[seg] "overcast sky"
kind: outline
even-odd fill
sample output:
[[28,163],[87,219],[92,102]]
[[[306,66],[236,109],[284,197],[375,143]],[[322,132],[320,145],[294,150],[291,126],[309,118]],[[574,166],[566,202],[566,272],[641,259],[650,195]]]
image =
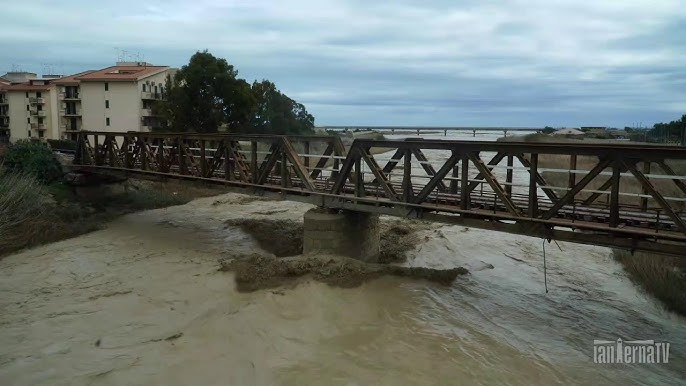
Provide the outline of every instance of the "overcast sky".
[[0,70],[22,69],[42,73],[45,63],[66,74],[110,66],[118,59],[115,47],[139,54],[150,63],[181,67],[195,51],[206,49],[236,65],[240,76],[250,80],[266,78],[274,81],[281,90],[306,105],[319,125],[349,125],[544,126],[612,125],[621,127],[676,119],[686,112],[686,8],[681,0],[593,0],[440,0],[379,2],[368,0],[302,0],[298,1],[222,0],[164,0],[70,1],[2,0],[0,31]]

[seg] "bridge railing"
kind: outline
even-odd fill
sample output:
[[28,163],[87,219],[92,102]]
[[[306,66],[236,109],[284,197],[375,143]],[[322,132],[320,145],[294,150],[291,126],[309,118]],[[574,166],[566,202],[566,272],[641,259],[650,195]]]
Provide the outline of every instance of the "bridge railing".
[[670,253],[681,252],[686,243],[686,150],[672,147],[639,147],[632,145],[580,145],[536,143],[424,140],[355,140],[349,149],[345,149],[339,138],[334,136],[304,136],[224,135],[82,132],[79,136],[75,165],[183,178],[208,180],[253,190],[280,192],[293,198],[333,208],[344,208],[448,222],[550,238]]

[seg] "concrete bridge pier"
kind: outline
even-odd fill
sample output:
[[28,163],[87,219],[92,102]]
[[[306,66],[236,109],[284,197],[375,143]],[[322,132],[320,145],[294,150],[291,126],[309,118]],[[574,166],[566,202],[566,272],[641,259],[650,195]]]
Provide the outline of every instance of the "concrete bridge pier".
[[332,254],[345,256],[368,262],[377,262],[380,250],[379,233],[379,215],[353,211],[342,211],[319,208],[315,208],[306,212],[304,216],[303,254]]

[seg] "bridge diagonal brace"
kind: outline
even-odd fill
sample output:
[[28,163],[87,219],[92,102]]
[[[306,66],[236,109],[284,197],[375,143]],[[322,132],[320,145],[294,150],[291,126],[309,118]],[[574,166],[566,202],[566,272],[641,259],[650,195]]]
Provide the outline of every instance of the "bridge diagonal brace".
[[359,151],[357,147],[353,146],[349,150],[345,160],[344,161],[339,172],[339,174],[335,181],[333,185],[330,193],[336,195],[341,194],[347,180],[349,179],[353,179],[353,169],[355,165],[357,158],[359,158]]
[[265,184],[271,172],[279,159],[281,155],[281,141],[274,141],[270,148],[270,155],[264,160],[260,166],[259,171],[258,178],[256,182],[257,185]]
[[418,204],[423,202],[439,184],[446,175],[450,172],[460,159],[461,156],[462,155],[454,151],[449,158],[422,189],[414,198],[414,203]]
[[[419,147],[412,147],[411,150],[413,154],[427,174],[428,176],[432,177],[436,175],[436,171]],[[448,191],[448,188],[442,180],[442,176],[441,179],[439,179],[437,184],[439,191],[444,192]]]
[[[664,160],[663,160],[656,162],[661,169],[667,174],[673,176],[678,176],[670,166],[666,164]],[[682,180],[674,179],[672,180],[681,191],[685,194],[686,194],[686,185]]]
[[520,210],[504,192],[503,188],[492,173],[492,169],[488,169],[479,156],[475,153],[469,153],[468,156],[477,169],[490,186],[506,208],[513,216],[520,217]]
[[663,195],[659,193],[645,175],[637,170],[634,161],[627,164],[624,160],[620,160],[624,167],[628,169],[645,189],[646,189],[655,200],[663,209],[666,213],[674,222],[683,233],[686,233],[686,222],[677,214],[676,214],[671,206],[665,199]]
[[[397,165],[403,157],[405,153],[405,150],[401,149],[397,149],[395,153],[392,156],[390,160],[388,160],[382,169],[382,172],[386,175],[390,173]],[[372,182],[372,183],[376,183],[377,182],[376,177]]]
[[310,179],[315,180],[319,177],[323,169],[329,161],[334,152],[334,144],[330,143],[325,150],[323,154],[319,160],[310,174]]
[[[557,195],[552,189],[543,187],[548,185],[544,178],[540,173],[541,172],[536,171],[535,176],[536,181],[539,186],[541,186],[541,189],[552,202],[555,203],[561,199]],[[516,155],[517,158],[523,166],[531,171],[532,163],[521,153]]]
[[230,151],[230,157],[233,158],[235,167],[238,170],[240,181],[245,182],[251,182],[250,172],[250,168],[247,162],[245,155],[240,151],[241,147],[239,141],[229,141]]
[[372,172],[375,177],[375,180],[382,188],[387,197],[393,201],[400,201],[399,197],[397,193],[394,188],[390,184],[390,182],[385,174],[382,170],[380,166],[369,152],[369,149],[364,149],[360,149],[361,156]]
[[[493,169],[492,166],[498,165],[506,155],[506,154],[502,152],[498,152],[488,163],[487,174],[491,174]],[[469,182],[468,191],[470,193],[481,183],[477,181]],[[475,178],[475,180],[484,180],[485,176],[484,172],[480,169],[479,172]]]
[[315,185],[303,163],[301,161],[295,149],[287,138],[283,136],[282,145],[282,149],[286,156],[288,160],[294,168],[296,174],[300,179],[305,188],[310,191],[316,191]]
[[547,212],[543,214],[542,218],[547,220],[553,217],[563,206],[571,203],[576,195],[582,190],[597,176],[614,161],[610,157],[599,160],[598,164],[580,181],[552,206]]
[[[592,194],[589,198],[584,201],[583,201],[582,205],[589,205],[596,201],[603,193],[597,192]],[[602,191],[607,191],[612,186],[613,182],[613,178],[611,177],[607,179],[605,183],[595,190]],[[619,172],[622,173],[627,171],[627,169],[623,166],[625,165],[620,165]]]

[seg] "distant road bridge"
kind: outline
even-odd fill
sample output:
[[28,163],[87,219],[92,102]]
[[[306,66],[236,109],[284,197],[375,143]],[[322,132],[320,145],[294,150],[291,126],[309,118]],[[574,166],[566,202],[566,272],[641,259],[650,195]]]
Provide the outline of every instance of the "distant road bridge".
[[285,199],[311,203],[325,208],[426,220],[557,240],[681,256],[686,255],[686,148],[622,145],[460,141],[411,139],[405,140],[355,140],[347,150],[337,136],[294,136],[88,132],[78,132],[78,145],[73,163],[76,170],[87,172],[107,171],[129,175],[146,175],[223,184],[245,194],[276,194]]
[[475,137],[477,132],[488,131],[503,132],[504,136],[507,136],[508,132],[515,131],[537,131],[543,128],[515,127],[450,127],[438,126],[434,127],[430,126],[408,126],[404,127],[400,126],[320,126],[319,129],[330,131],[371,131],[396,133],[416,132],[418,135],[422,132],[443,132],[446,136],[448,132],[461,131],[465,131],[472,132]]

